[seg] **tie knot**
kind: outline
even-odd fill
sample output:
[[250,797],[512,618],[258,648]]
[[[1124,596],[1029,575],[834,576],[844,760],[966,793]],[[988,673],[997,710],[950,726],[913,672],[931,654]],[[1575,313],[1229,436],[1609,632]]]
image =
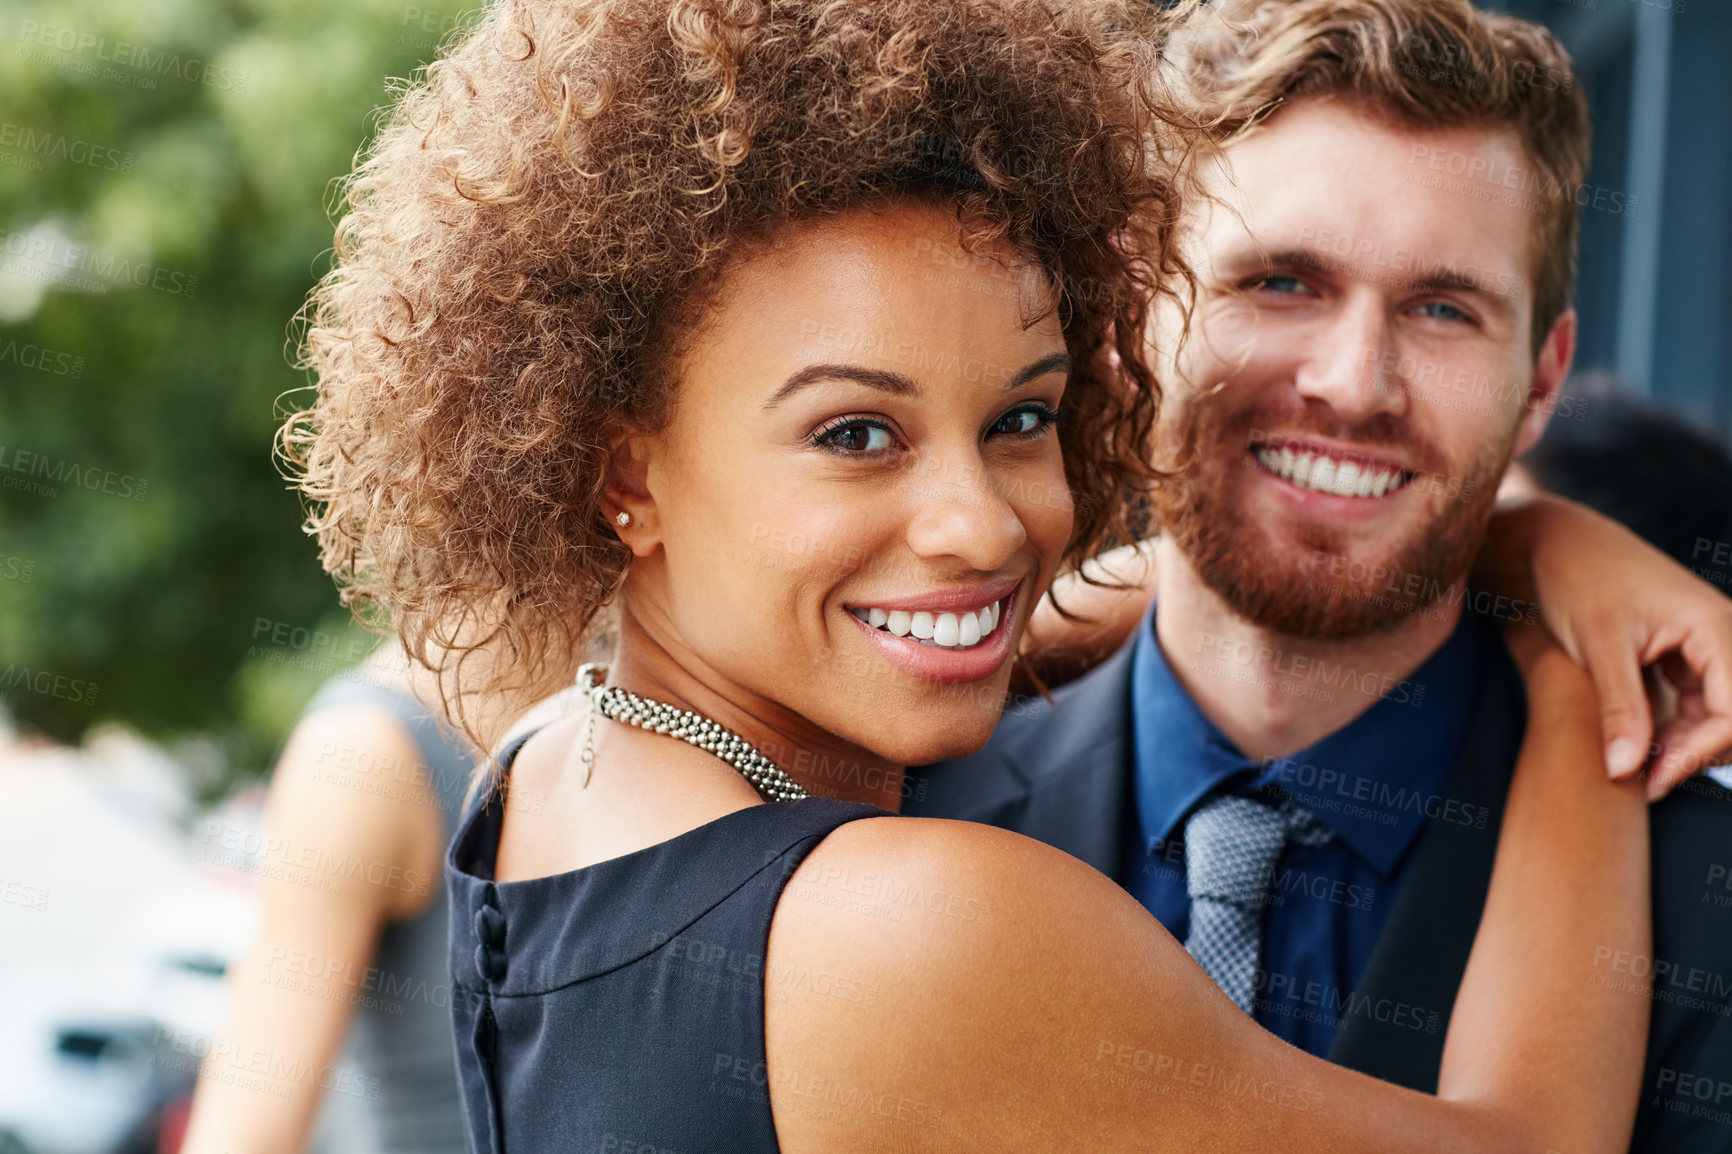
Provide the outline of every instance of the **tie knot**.
[[1244,796],[1222,796],[1207,803],[1194,812],[1185,827],[1187,889],[1191,899],[1207,898],[1242,906],[1261,906],[1269,890],[1274,868],[1288,840],[1308,845],[1321,845],[1331,838],[1332,832],[1308,810],[1287,799],[1275,807]]

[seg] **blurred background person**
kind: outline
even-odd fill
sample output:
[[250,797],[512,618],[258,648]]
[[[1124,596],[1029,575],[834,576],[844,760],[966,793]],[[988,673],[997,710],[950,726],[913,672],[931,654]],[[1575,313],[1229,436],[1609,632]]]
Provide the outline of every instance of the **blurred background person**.
[[[457,1154],[465,1149],[458,1101],[446,962],[447,912],[440,862],[469,781],[476,751],[448,722],[426,671],[408,666],[398,645],[388,638],[360,668],[330,680],[309,703],[275,767],[265,808],[265,830],[278,850],[259,880],[260,930],[252,947],[229,973],[229,1015],[211,1050],[224,1057],[201,1076],[184,1149],[191,1154],[292,1154],[305,1148],[325,1099],[324,1126],[344,1128],[346,1143],[393,1154]],[[221,1073],[237,1067],[278,1072],[273,1092]]]

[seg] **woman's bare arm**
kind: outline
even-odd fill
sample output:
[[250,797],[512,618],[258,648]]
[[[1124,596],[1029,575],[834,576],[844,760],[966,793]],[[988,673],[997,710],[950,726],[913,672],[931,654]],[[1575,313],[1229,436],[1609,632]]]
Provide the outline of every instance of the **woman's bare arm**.
[[[1556,1119],[1544,1130],[1545,1150],[1624,1149],[1633,1128],[1651,1001],[1624,983],[1605,984],[1601,959],[1651,953],[1650,860],[1643,788],[1632,780],[1601,790],[1584,782],[1605,769],[1599,741],[1598,704],[1586,675],[1533,627],[1506,632],[1529,693],[1529,728],[1507,803],[1497,859],[1482,922],[1454,1010],[1440,1077],[1440,1089],[1457,1100],[1505,1101],[1513,1112]],[[1496,1040],[1500,1062],[1487,1062],[1486,1041]],[[1603,1087],[1604,1095],[1583,1095],[1581,1088]]]
[[[285,849],[260,864],[261,923],[256,943],[228,974],[228,1021],[205,1059],[184,1149],[185,1154],[296,1154],[303,1149],[330,1076],[320,1077],[337,1059],[357,997],[373,960],[380,928],[386,921],[415,915],[439,895],[443,826],[437,801],[427,784],[415,741],[389,712],[369,704],[318,709],[296,727],[275,770],[266,811],[267,836]],[[394,791],[354,789],[355,766],[403,767],[391,775]]]
[[1417,1094],[1323,1062],[1277,1040],[1231,1004],[1176,943],[1127,893],[1082,863],[1044,845],[989,827],[911,819],[855,821],[825,839],[795,873],[775,916],[767,958],[768,1089],[785,1151],[1188,1149],[1300,1152],[1513,1150],[1622,1151],[1627,1144],[1644,1048],[1647,999],[1593,985],[1596,949],[1643,950],[1648,934],[1646,823],[1640,788],[1608,782],[1599,761],[1594,698],[1585,677],[1566,661],[1530,648],[1525,660],[1534,718],[1518,765],[1488,903],[1450,1029],[1439,1097]]

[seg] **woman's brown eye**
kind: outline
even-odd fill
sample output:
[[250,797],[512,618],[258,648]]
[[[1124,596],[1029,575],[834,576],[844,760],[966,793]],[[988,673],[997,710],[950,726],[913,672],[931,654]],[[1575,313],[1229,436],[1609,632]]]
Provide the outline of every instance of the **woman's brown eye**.
[[820,441],[823,445],[834,450],[850,453],[877,452],[891,447],[892,439],[889,430],[880,425],[866,422],[852,422],[837,426],[821,434]]
[[1026,439],[1042,435],[1058,419],[1059,413],[1043,405],[1030,405],[1008,412],[995,423],[991,433],[1000,436],[1012,436]]

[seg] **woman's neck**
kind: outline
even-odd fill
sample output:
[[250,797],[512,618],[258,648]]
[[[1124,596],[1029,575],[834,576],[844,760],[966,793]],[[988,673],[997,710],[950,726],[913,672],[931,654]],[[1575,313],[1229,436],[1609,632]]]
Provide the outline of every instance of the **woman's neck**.
[[801,715],[744,688],[683,650],[676,657],[671,644],[663,644],[638,620],[628,605],[621,614],[620,640],[607,680],[640,696],[696,713],[736,733],[813,795],[872,804],[894,812],[899,810],[906,767],[886,760],[811,723]]

